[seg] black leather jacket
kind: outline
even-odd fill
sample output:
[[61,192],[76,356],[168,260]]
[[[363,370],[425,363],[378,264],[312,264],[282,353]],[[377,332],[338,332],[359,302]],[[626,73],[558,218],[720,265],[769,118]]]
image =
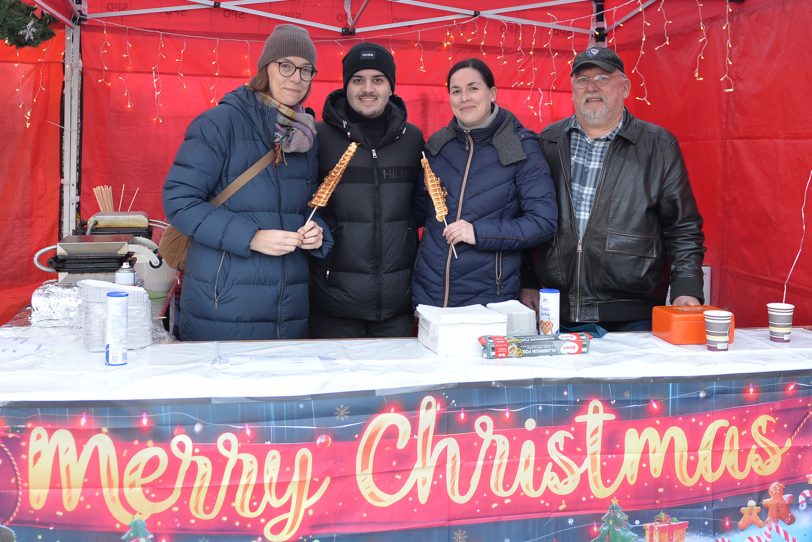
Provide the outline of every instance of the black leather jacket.
[[703,302],[703,279],[701,267],[704,255],[702,220],[693,195],[677,140],[671,133],[656,125],[639,120],[626,111],[623,127],[609,145],[589,221],[583,237],[580,241],[571,198],[570,117],[553,124],[542,131],[542,147],[556,185],[559,210],[558,233],[552,240],[533,251],[532,260],[535,277],[524,275],[524,287],[542,286],[561,290],[560,319],[573,322],[608,322],[651,319],[651,307],[664,304],[670,279],[671,299],[684,295],[694,296]]

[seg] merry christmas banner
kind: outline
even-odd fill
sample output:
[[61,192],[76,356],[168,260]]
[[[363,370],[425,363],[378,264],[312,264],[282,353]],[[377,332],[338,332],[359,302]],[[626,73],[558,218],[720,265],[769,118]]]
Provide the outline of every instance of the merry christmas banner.
[[363,540],[516,540],[747,540],[746,536],[803,540],[812,537],[806,510],[812,473],[812,403],[809,378],[768,378],[756,381],[529,385],[512,387],[473,387],[380,397],[351,395],[300,400],[98,405],[0,406],[0,523],[13,531],[18,540],[159,540],[164,542],[248,540],[352,539]]

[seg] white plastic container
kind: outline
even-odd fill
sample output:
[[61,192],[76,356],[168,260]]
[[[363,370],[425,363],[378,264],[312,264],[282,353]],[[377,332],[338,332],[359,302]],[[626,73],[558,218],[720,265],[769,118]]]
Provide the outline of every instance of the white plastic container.
[[105,344],[105,364],[113,366],[118,365],[123,365],[127,363],[127,333],[128,311],[128,296],[127,292],[113,291],[106,294]]
[[540,295],[539,302],[539,335],[555,335],[559,333],[560,329],[560,290],[545,288],[539,291]]

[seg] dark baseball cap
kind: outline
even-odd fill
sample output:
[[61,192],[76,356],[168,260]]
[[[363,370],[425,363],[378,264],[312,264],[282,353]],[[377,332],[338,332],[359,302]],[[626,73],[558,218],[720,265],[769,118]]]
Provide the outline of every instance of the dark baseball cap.
[[572,75],[584,66],[593,65],[610,72],[618,70],[625,73],[623,61],[619,57],[612,49],[599,47],[592,47],[576,55],[572,65],[572,70],[570,75]]

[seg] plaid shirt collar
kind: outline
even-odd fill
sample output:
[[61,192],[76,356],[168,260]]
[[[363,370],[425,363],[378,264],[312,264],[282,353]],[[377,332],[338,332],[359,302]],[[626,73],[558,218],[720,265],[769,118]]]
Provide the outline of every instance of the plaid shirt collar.
[[[619,123],[614,129],[605,135],[595,139],[604,139],[610,141],[619,133],[627,119],[628,112],[624,107],[624,111]],[[588,140],[590,139],[581,126],[575,114],[573,114],[570,119],[568,128],[568,132],[574,130],[578,131],[581,134]]]

